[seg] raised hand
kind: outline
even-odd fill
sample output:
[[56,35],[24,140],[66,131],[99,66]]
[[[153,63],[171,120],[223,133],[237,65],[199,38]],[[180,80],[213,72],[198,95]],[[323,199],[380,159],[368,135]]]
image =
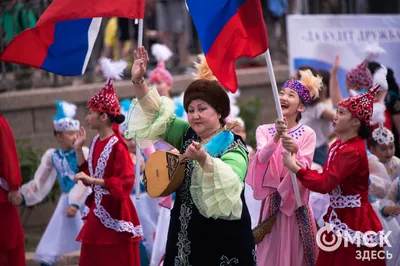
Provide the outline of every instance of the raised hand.
[[338,70],[340,66],[340,57],[338,55],[335,57],[335,61],[332,67],[331,72],[332,72],[336,73]]
[[149,60],[148,54],[146,50],[143,46],[139,46],[137,50],[134,51],[134,62],[132,66],[131,73],[131,78],[134,83],[139,83],[143,78],[146,72],[147,64]]
[[87,137],[85,129],[82,126],[79,131],[78,136],[74,143],[74,149],[77,150],[82,149],[83,146],[86,140],[86,136]]

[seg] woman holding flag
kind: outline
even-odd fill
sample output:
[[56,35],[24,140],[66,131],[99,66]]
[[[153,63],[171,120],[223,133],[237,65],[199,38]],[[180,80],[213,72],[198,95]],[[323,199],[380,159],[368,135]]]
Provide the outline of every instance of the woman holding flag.
[[164,265],[168,266],[173,265],[242,265],[247,266],[256,265],[254,240],[251,229],[251,221],[244,197],[244,178],[247,170],[248,160],[248,155],[245,144],[240,137],[229,132],[229,136],[219,145],[212,145],[212,141],[204,148],[196,149],[195,144],[211,136],[225,125],[225,119],[230,113],[229,97],[225,91],[210,71],[204,60],[201,64],[197,65],[199,72],[198,79],[192,82],[186,90],[184,97],[184,107],[188,114],[188,123],[177,118],[174,112],[174,103],[166,97],[160,97],[157,91],[154,87],[149,88],[144,81],[144,77],[148,60],[147,52],[142,46],[134,53],[135,59],[132,69],[132,80],[138,101],[132,102],[126,136],[136,138],[140,147],[144,148],[145,140],[157,141],[164,140],[175,147],[189,159],[186,164],[184,180],[182,185],[177,192],[174,206],[172,210],[165,257]]

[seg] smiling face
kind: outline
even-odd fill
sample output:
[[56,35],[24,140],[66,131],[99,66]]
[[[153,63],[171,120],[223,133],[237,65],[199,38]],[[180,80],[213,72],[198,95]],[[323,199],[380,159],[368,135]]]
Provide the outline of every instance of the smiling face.
[[305,110],[305,106],[301,102],[300,98],[297,92],[289,88],[284,88],[280,90],[279,94],[280,102],[283,114],[283,116],[287,118],[292,117],[297,117],[297,115]]
[[371,147],[371,150],[374,155],[376,155],[381,163],[386,163],[390,161],[393,157],[395,153],[395,147],[394,143],[391,143],[387,145],[383,144],[376,144]]
[[217,113],[215,109],[206,102],[197,98],[196,100],[191,101],[188,107],[188,121],[191,126],[198,136],[199,136],[203,139],[210,137],[213,134],[221,127],[220,121],[221,115]]

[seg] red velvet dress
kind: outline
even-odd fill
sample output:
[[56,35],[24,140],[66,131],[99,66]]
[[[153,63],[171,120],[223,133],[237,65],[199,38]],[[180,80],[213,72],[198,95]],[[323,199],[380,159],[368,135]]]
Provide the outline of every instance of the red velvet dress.
[[79,169],[92,177],[104,179],[104,187],[96,186],[92,187],[93,191],[86,201],[87,208],[84,217],[86,221],[77,239],[82,242],[81,256],[79,266],[90,266],[94,265],[107,266],[117,265],[122,266],[133,266],[140,265],[140,261],[138,243],[141,239],[142,235],[142,229],[134,206],[130,198],[130,194],[134,185],[134,167],[127,148],[122,138],[113,135],[110,137],[101,141],[96,135],[92,143],[89,154],[88,161],[81,165]]
[[15,142],[10,126],[4,117],[0,115],[0,212],[1,216],[0,221],[0,266],[22,266],[26,265],[24,243],[24,235],[17,208],[8,202],[8,190],[18,190],[22,180]]
[[[374,210],[368,200],[368,186],[369,172],[368,161],[364,141],[359,137],[355,137],[343,143],[338,139],[330,148],[328,159],[320,175],[317,171],[306,169],[301,169],[297,174],[298,179],[302,182],[303,185],[313,191],[325,194],[329,192],[330,198],[330,204],[327,213],[324,217],[325,222],[333,225],[332,231],[336,233],[341,233],[345,230],[352,235],[357,231],[364,233],[368,231],[381,232],[382,228],[381,224]],[[376,253],[382,250],[379,246],[379,239],[368,239],[369,243],[373,242],[378,244],[375,248],[369,248],[363,245],[359,248],[349,242],[349,246],[344,248],[344,240],[335,251],[328,252],[320,250],[316,265],[326,266],[337,265],[385,265],[385,261],[381,259],[365,260],[357,259],[359,253],[362,257],[364,251],[368,250],[372,253]],[[327,242],[332,240],[332,234],[327,234]]]

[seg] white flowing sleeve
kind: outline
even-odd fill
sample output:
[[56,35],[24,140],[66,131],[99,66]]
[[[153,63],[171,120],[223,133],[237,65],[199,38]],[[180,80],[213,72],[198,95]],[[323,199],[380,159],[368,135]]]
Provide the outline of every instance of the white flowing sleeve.
[[218,219],[233,220],[237,220],[241,218],[243,205],[241,196],[244,186],[243,179],[246,173],[248,160],[239,154],[233,154],[229,152],[220,158],[222,159],[210,157],[208,154],[203,168],[199,165],[195,166],[192,176],[192,181],[190,190],[194,202],[199,211],[204,217]]
[[56,170],[53,166],[52,161],[52,156],[56,149],[50,149],[45,152],[41,159],[41,162],[39,166],[34,175],[34,179],[23,185],[20,190],[24,197],[26,206],[31,206],[40,203],[48,194],[51,190],[53,186],[57,176]]
[[394,218],[394,216],[387,216],[383,214],[383,209],[388,206],[392,206],[396,205],[397,202],[399,197],[398,198],[399,188],[399,178],[396,178],[394,182],[391,185],[389,189],[385,198],[379,202],[379,206],[381,210],[382,218],[383,216],[385,220],[389,222],[390,220]]
[[369,166],[370,172],[370,178],[371,182],[368,189],[369,195],[370,195],[376,198],[381,199],[385,198],[386,194],[390,187],[391,183],[390,177],[389,176],[383,164],[379,162],[379,159],[375,156],[370,156],[368,159]]
[[138,100],[134,99],[132,100],[127,121],[127,130],[124,137],[133,138],[137,141],[138,146],[142,149],[148,148],[156,142],[165,139],[169,128],[176,116],[174,112],[175,108],[173,101],[166,97],[162,97],[158,94],[157,90],[153,85],[143,97]]
[[[71,190],[68,195],[68,204],[71,205],[75,205],[79,208],[83,207],[87,196],[91,193],[91,189],[89,186],[87,187],[81,182],[77,182]],[[85,159],[87,160],[89,152],[89,150],[87,147],[83,147],[83,151]]]

